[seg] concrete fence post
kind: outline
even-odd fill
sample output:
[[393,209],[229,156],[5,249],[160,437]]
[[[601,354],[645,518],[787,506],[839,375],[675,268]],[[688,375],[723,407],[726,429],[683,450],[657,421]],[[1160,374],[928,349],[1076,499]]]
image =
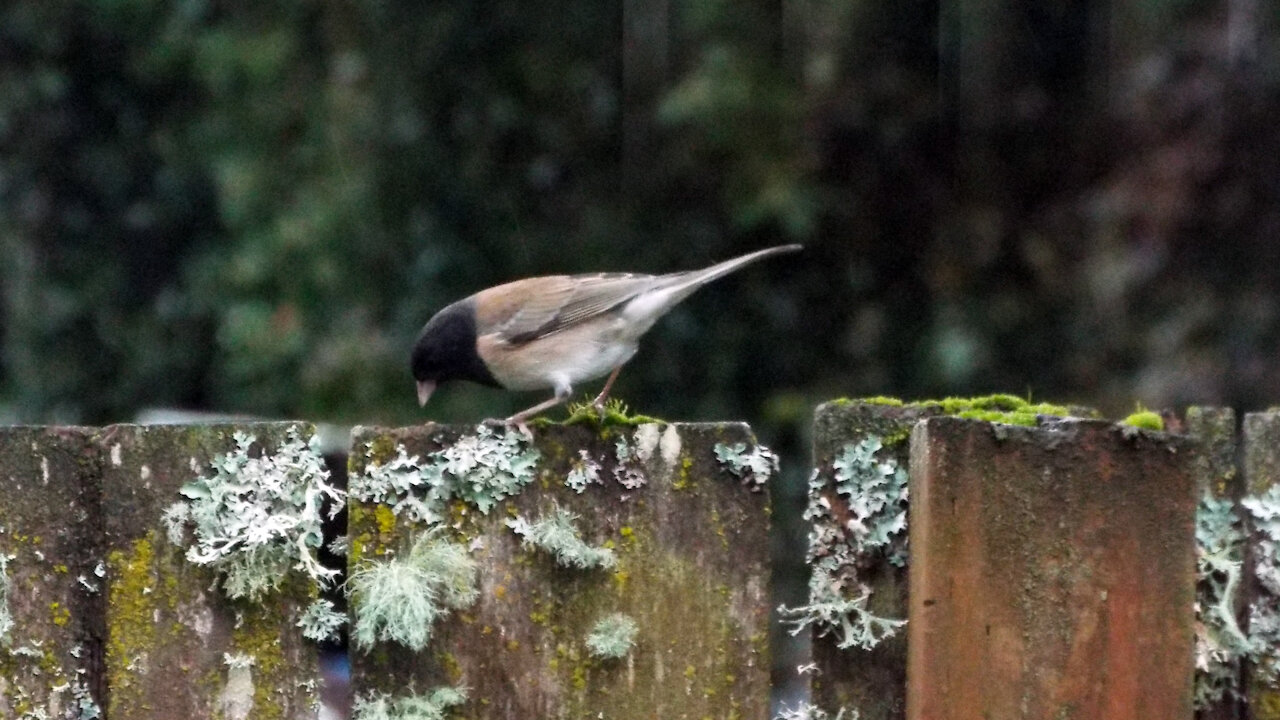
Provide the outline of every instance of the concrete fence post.
[[[106,575],[102,584],[106,603],[106,668],[110,687],[108,716],[111,720],[314,719],[317,711],[319,674],[316,647],[302,638],[297,623],[315,591],[306,582],[288,578],[281,588],[253,599],[228,600],[221,574],[186,559],[192,529],[181,522],[165,520],[170,508],[184,501],[184,486],[200,477],[216,475],[210,463],[269,457],[291,439],[291,430],[304,443],[314,432],[313,426],[296,423],[248,423],[238,424],[171,426],[118,425],[104,428],[97,437],[102,476]],[[274,483],[269,473],[247,477],[245,483]],[[238,457],[237,434],[254,440]],[[227,538],[229,552],[243,539]],[[233,496],[236,491],[225,487],[217,491]],[[252,524],[260,529],[266,524],[264,517]]]
[[97,475],[98,457],[87,428],[0,427],[0,718],[98,718],[105,694],[102,666],[102,577]]
[[[1246,413],[1242,424],[1243,464],[1246,494],[1256,499],[1267,499],[1271,513],[1280,512],[1280,500],[1275,499],[1280,483],[1280,411]],[[1255,516],[1246,525],[1250,537],[1246,546],[1245,561],[1244,605],[1251,606],[1265,598],[1270,624],[1275,625],[1276,607],[1280,600],[1280,546],[1273,538],[1265,538],[1257,525],[1259,521]],[[1280,682],[1268,681],[1268,675],[1280,675],[1280,651],[1273,646],[1265,653],[1269,667],[1260,669],[1252,663],[1245,663],[1245,702],[1254,720],[1280,720]],[[1264,572],[1270,573],[1272,586],[1269,590],[1259,577]],[[1273,629],[1266,636],[1274,639],[1277,631]],[[1247,623],[1256,623],[1259,618],[1249,617]],[[1257,627],[1248,627],[1256,634]],[[1270,541],[1264,546],[1264,539]]]
[[[397,429],[357,428],[350,463],[350,549],[353,679],[359,707],[450,707],[466,699],[458,714],[471,718],[733,718],[764,720],[769,714],[769,500],[763,484],[777,466],[744,424],[546,425],[528,437],[508,428],[428,426]],[[430,608],[412,599],[425,587],[437,601]],[[407,595],[394,578],[416,577]]]
[[[904,470],[908,468],[910,431],[920,419],[941,414],[939,407],[837,401],[821,404],[816,410],[813,455],[814,475],[810,483],[807,516],[815,526],[807,559],[811,566],[854,547],[855,541],[849,537],[850,497],[840,492],[841,472],[834,466],[837,460],[866,441],[880,446],[873,456],[876,462],[891,462]],[[857,646],[840,648],[841,638],[827,626],[819,625],[811,631],[814,670],[811,683],[814,705],[833,715],[840,708],[856,709],[863,720],[900,720],[905,714],[907,643],[904,630],[868,649]],[[869,591],[867,610],[880,618],[906,620],[908,609],[907,567],[889,561],[887,553],[877,553],[870,559],[851,553],[831,568],[835,576],[852,574]],[[840,590],[846,595],[858,592],[851,587]],[[905,539],[905,526],[899,533]]]
[[960,718],[1105,718],[1112,720],[1191,717],[1194,634],[1196,477],[1194,444],[1186,438],[1091,421],[1069,421],[1037,428],[995,425],[952,418],[930,418],[918,425],[911,439],[910,582],[907,717],[913,720]]

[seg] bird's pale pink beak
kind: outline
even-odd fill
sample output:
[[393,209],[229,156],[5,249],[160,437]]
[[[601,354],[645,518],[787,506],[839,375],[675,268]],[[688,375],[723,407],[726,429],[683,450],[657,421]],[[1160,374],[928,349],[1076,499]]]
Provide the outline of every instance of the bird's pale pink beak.
[[432,381],[417,381],[417,395],[420,407],[425,406],[436,387],[436,383]]

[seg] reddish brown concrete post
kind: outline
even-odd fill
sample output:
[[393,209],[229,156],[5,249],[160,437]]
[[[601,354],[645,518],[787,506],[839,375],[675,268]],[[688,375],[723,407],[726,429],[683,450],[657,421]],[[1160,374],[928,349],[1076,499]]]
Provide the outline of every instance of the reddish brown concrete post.
[[910,534],[911,548],[907,718],[917,720],[996,718],[1066,719],[1188,718],[1192,716],[1195,487],[1194,446],[1184,438],[1136,431],[1096,421],[1075,421],[1042,428],[1023,428],[935,417],[919,424],[912,436]]

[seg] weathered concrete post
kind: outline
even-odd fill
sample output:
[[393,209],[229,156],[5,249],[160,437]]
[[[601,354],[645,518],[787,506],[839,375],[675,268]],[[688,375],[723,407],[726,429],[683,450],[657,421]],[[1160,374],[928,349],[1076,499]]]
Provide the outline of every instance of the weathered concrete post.
[[[762,720],[769,714],[769,500],[762,484],[774,465],[743,424],[547,425],[528,438],[511,428],[426,426],[400,429],[356,429],[350,466],[351,602],[353,617],[353,677],[358,703],[456,705],[461,698],[439,687],[466,687],[467,701],[459,714],[472,718],[735,718]],[[422,592],[401,593],[407,583],[439,601],[425,606]],[[435,618],[427,624],[404,622],[413,617]]]
[[[166,522],[167,509],[184,500],[181,490],[199,477],[215,474],[209,464],[217,458],[228,460],[237,452],[236,432],[256,439],[239,459],[269,457],[288,441],[293,428],[303,442],[315,432],[311,426],[291,422],[229,425],[151,426],[118,425],[103,429],[97,440],[101,458],[105,539],[106,660],[110,689],[108,717],[133,720],[315,718],[319,675],[315,646],[303,639],[296,624],[313,591],[306,582],[288,578],[282,588],[255,599],[227,600],[223,578],[210,568],[192,564],[185,556],[192,529],[176,519]],[[275,482],[278,478],[244,472],[239,478],[246,484]],[[227,538],[229,552],[243,546],[244,538]],[[179,546],[171,538],[170,527],[186,538]],[[261,517],[251,525],[261,529],[266,524]],[[223,488],[231,498],[244,493]],[[283,575],[289,566],[274,569]]]
[[[1232,516],[1244,490],[1244,478],[1237,465],[1238,438],[1235,411],[1230,408],[1194,406],[1187,409],[1185,416],[1185,431],[1200,447],[1196,454],[1197,496],[1200,502],[1230,503],[1224,511]],[[1204,616],[1200,622],[1204,626],[1198,636],[1197,658],[1201,664],[1197,669],[1197,693],[1204,695],[1198,699],[1197,719],[1202,720],[1236,720],[1241,717],[1242,705],[1233,690],[1240,687],[1241,669],[1239,660],[1223,661],[1213,645],[1209,629],[1217,620],[1208,617],[1211,607],[1222,601],[1216,594],[1221,586],[1211,582],[1201,582],[1198,588],[1197,604]],[[1237,627],[1246,627],[1247,605],[1244,592],[1236,592],[1231,615]],[[1212,678],[1224,673],[1229,679],[1223,681],[1229,688],[1213,683]],[[1214,633],[1224,633],[1224,628],[1214,627]],[[1202,506],[1198,512],[1206,512],[1207,508]]]
[[94,717],[104,698],[101,635],[102,577],[96,570],[100,554],[100,517],[97,506],[97,456],[88,429],[76,428],[0,427],[0,717]]
[[[876,456],[880,462],[891,461],[905,469],[909,463],[909,432],[920,419],[940,414],[940,407],[836,401],[820,405],[815,412],[813,460],[815,473],[810,489],[808,516],[818,534],[810,538],[830,538],[830,544],[852,547],[845,525],[850,518],[849,499],[838,492],[835,461],[843,452],[869,440],[882,445]],[[863,720],[900,720],[905,714],[907,646],[905,631],[886,638],[873,648],[838,647],[840,640],[827,626],[818,626],[811,632],[814,669],[812,684],[814,704],[833,715],[840,708],[856,708]],[[906,619],[908,608],[907,567],[890,562],[886,553],[870,559],[850,553],[845,567],[833,568],[836,574],[853,573],[869,591],[867,611],[888,619]],[[840,551],[842,547],[824,547],[821,542],[810,548],[808,560],[811,565]]]
[[[1245,413],[1242,436],[1246,493],[1254,498],[1269,498],[1274,503],[1276,488],[1280,486],[1280,412]],[[1280,552],[1280,546],[1272,537],[1269,546],[1271,557],[1261,558],[1263,538],[1257,527],[1257,519],[1252,517],[1249,525],[1252,536],[1246,545],[1244,602],[1250,604],[1266,596],[1268,607],[1274,608],[1280,601],[1280,582],[1272,578],[1273,587],[1267,588],[1258,576],[1265,570],[1269,570],[1272,576],[1280,575],[1280,560],[1274,556]],[[1280,674],[1280,667],[1260,668],[1251,663],[1246,663],[1245,688],[1246,705],[1255,720],[1280,720],[1280,682],[1269,682],[1266,676]],[[1274,650],[1266,654],[1273,658],[1280,654]]]
[[1192,711],[1195,569],[1195,445],[1184,438],[1092,421],[1069,421],[1053,426],[1026,428],[934,417],[919,424],[912,435],[910,535],[911,546],[907,716],[913,720],[960,718],[1191,718]]

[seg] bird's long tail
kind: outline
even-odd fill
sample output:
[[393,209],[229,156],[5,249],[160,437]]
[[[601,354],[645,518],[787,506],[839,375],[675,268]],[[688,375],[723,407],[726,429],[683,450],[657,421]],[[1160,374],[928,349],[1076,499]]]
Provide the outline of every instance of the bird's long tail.
[[672,274],[667,276],[673,282],[663,289],[672,292],[672,302],[678,302],[702,286],[754,262],[773,255],[795,252],[804,248],[799,244],[791,244],[763,249],[721,262],[703,269]]
[[661,276],[659,283],[628,304],[628,312],[638,319],[642,317],[650,320],[645,327],[662,314],[706,284],[759,260],[773,255],[800,251],[803,245],[792,244],[763,249],[712,265],[706,268]]

